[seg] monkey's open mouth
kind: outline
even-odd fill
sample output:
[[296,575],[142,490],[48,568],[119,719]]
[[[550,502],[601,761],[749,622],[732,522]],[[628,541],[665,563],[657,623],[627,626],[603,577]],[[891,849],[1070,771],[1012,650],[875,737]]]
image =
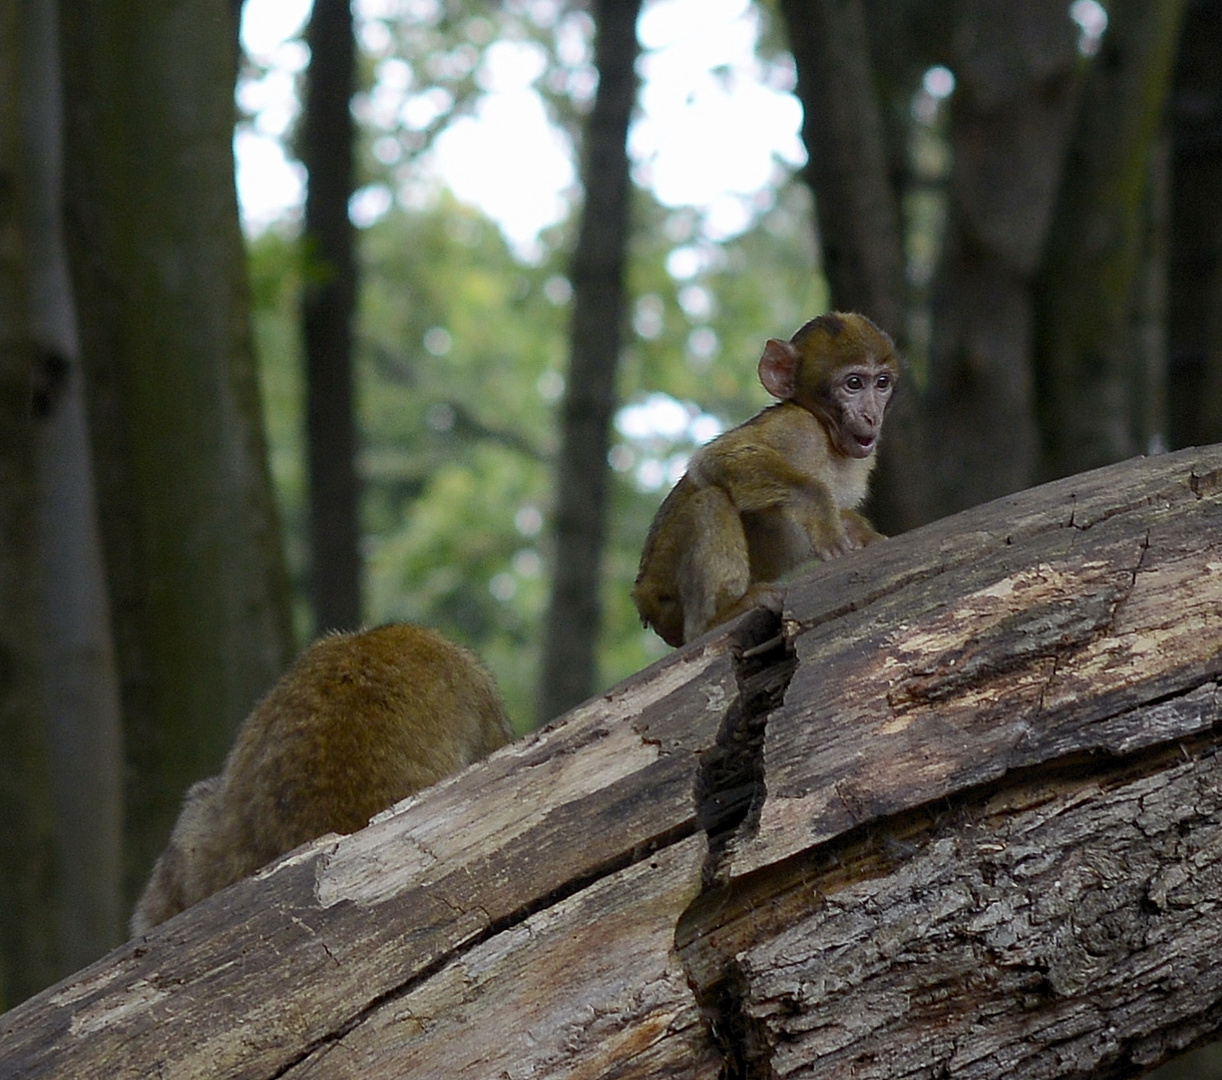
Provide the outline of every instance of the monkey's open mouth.
[[860,448],[866,451],[872,450],[876,442],[876,436],[870,435],[854,435],[853,437]]

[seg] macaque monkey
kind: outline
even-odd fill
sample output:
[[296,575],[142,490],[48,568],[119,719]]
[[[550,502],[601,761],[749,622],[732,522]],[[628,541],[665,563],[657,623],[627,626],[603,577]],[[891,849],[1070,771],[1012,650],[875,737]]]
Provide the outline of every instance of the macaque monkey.
[[831,312],[804,324],[788,342],[769,339],[757,368],[762,385],[780,401],[695,452],[686,473],[662,503],[647,536],[632,596],[641,615],[669,645],[678,646],[751,607],[780,605],[779,578],[811,558],[829,559],[883,538],[855,508],[864,500],[885,413],[900,371],[892,340],[863,315]]
[[330,832],[349,833],[364,827],[373,815],[507,743],[513,737],[503,703],[491,676],[470,653],[430,630],[399,623],[357,633],[327,635],[310,646],[246,718],[220,774],[191,786],[167,846],[157,861],[130,922],[134,937],[302,844]]

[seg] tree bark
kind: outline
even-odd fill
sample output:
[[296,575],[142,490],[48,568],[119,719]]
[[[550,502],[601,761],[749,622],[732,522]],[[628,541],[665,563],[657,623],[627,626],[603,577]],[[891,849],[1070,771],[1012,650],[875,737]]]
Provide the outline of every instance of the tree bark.
[[1133,369],[1133,293],[1141,255],[1143,204],[1157,135],[1169,89],[1185,0],[1119,0],[1109,6],[1109,25],[1083,91],[1077,131],[1072,142],[1038,286],[1037,364],[1039,370],[1043,477],[1061,476],[1128,457],[1139,449],[1133,422],[1133,392],[1143,381]]
[[[819,247],[834,309],[864,313],[895,338],[902,350],[906,333],[907,308],[903,250],[896,193],[891,184],[883,122],[872,67],[865,14],[861,0],[782,0],[781,6],[797,72],[796,92],[804,107],[802,136],[809,156],[804,175],[815,199]],[[886,438],[882,445],[871,514],[883,532],[898,532],[929,520],[933,513],[923,479],[926,473],[919,393],[909,378],[889,411]]]
[[47,985],[61,972],[56,954],[58,914],[47,741],[38,622],[37,475],[31,402],[36,351],[29,330],[27,215],[30,177],[21,145],[21,104],[22,14],[20,0],[0,0],[0,614],[0,822],[0,1007],[19,1001]]
[[936,514],[941,516],[1029,486],[1037,481],[1040,449],[1034,376],[1032,290],[1052,216],[1078,97],[1076,35],[1062,0],[1037,0],[1017,6],[990,0],[966,0],[952,43],[956,88],[949,107],[952,156],[945,248],[933,293],[926,423],[930,433],[931,464],[936,486]]
[[539,720],[547,721],[592,693],[597,675],[597,645],[601,622],[601,567],[606,531],[609,429],[616,402],[615,386],[625,307],[624,267],[629,221],[630,182],[626,138],[636,95],[637,19],[641,0],[603,0],[596,4],[595,62],[599,75],[598,91],[585,129],[582,176],[585,203],[572,263],[573,305],[570,332],[570,362],[561,420],[561,444],[557,461],[552,594],[546,621],[539,695]]
[[1222,52],[1222,6],[1207,0],[1195,0],[1186,5],[1170,105],[1171,163],[1168,344],[1169,372],[1167,431],[1169,446],[1174,449],[1222,440],[1222,67],[1215,61]]
[[232,153],[236,59],[229,0],[191,0],[170,6],[154,1],[117,5],[105,0],[75,0],[59,5],[64,88],[66,229],[80,327],[88,413],[115,642],[120,668],[127,774],[124,877],[126,897],[133,900],[170,830],[187,785],[217,771],[239,722],[292,656],[288,587],[270,485],[249,324],[245,256],[239,225]]
[[865,14],[861,0],[781,0],[797,74],[796,91],[804,107],[803,138],[809,155],[805,173],[817,203],[822,264],[835,305],[864,313],[897,339],[904,336],[906,307],[902,246],[895,192],[890,186],[882,118],[872,70]]
[[0,1019],[0,1077],[74,1075],[209,1077],[585,1076],[1056,1077],[1135,1074],[1215,1032],[1221,1023],[1222,756],[1222,446],[1114,466],[1004,499],[816,567],[790,586],[782,619],[761,610],[721,627],[544,729],[394,808],[351,837],[324,837],[206,901]]
[[60,889],[61,973],[75,970],[122,942],[125,911],[122,887],[123,760],[117,671],[98,524],[74,304],[71,293],[62,222],[62,100],[55,0],[27,0],[22,4],[25,102],[23,155],[30,171],[28,239],[31,332],[39,354],[39,390],[35,404],[35,448],[38,476],[40,583],[44,694],[47,704],[48,744]]
[[306,35],[311,54],[302,130],[302,159],[309,175],[303,237],[306,265],[305,286],[302,302],[306,359],[307,437],[310,503],[311,575],[316,632],[357,629],[361,621],[361,563],[359,551],[357,452],[352,349],[352,332],[357,286],[354,230],[348,211],[353,189],[354,125],[350,105],[355,83],[356,49],[350,0],[316,0]]

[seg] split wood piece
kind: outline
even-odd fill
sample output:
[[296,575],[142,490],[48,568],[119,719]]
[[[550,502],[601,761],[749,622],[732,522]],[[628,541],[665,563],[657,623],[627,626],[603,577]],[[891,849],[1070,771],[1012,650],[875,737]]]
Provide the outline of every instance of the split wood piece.
[[[1222,453],[1216,448],[1101,470],[1011,497],[879,545],[886,558],[869,562],[870,583],[852,594],[835,564],[824,564],[790,590],[786,614],[800,661],[784,707],[768,720],[763,755],[768,794],[756,834],[740,839],[725,872],[734,877],[777,861],[868,821],[996,779],[1008,771],[1073,754],[1125,754],[1209,729],[1216,718],[1216,700],[1189,693],[1222,673]],[[1164,709],[1133,711],[1166,698]],[[974,539],[967,549],[953,523]]]

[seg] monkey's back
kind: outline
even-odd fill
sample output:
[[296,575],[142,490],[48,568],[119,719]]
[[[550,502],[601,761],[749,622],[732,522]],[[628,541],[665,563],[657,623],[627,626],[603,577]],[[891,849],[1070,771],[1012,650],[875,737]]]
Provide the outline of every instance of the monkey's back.
[[394,624],[359,633],[330,635],[313,644],[248,717],[225,767],[226,802],[241,844],[258,866],[326,832],[350,833],[363,827],[373,815],[509,742],[511,733],[502,702],[490,676],[471,654],[432,631],[414,625]]
[[434,632],[414,625],[394,624],[359,633],[330,635],[315,642],[298,659],[243,722],[221,775],[196,784],[188,793],[169,843],[155,866],[132,920],[132,933],[140,933],[308,841],[329,832],[348,833],[362,828],[372,816],[507,743],[513,737],[503,703],[492,677],[473,655]]

